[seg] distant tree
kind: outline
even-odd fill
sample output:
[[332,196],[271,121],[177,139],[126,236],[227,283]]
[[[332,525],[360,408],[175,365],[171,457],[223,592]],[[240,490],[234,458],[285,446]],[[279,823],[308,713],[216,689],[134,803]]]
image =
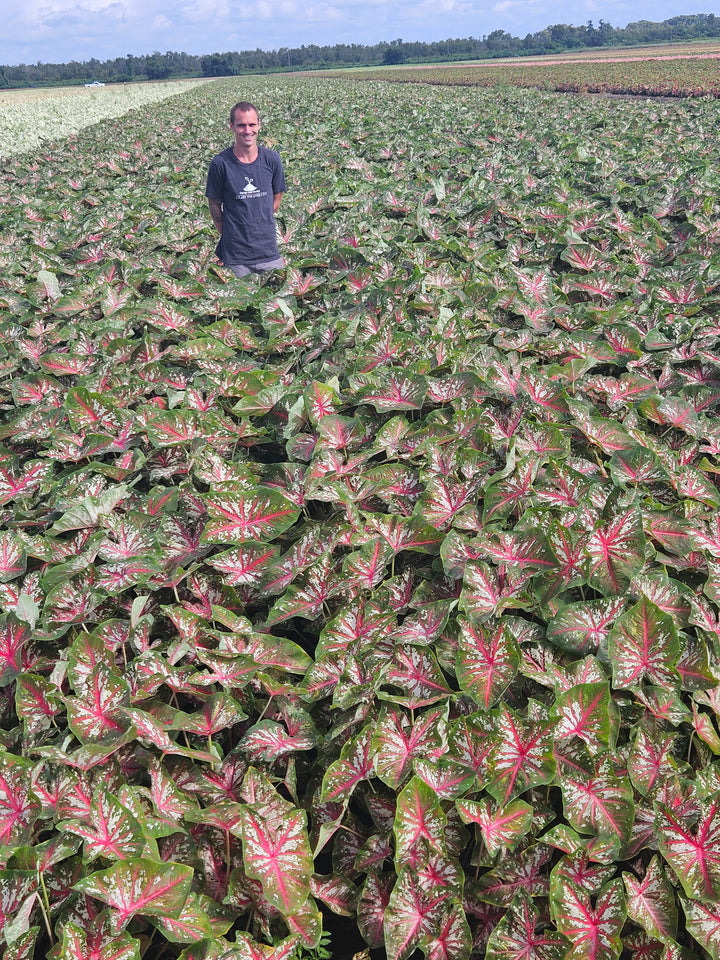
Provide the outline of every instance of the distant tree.
[[149,80],[158,80],[167,79],[171,74],[172,70],[172,66],[168,61],[166,57],[155,51],[150,57],[146,58],[145,65],[145,73]]
[[217,53],[207,56],[200,57],[200,66],[204,77],[216,77],[238,75],[241,71],[240,64],[233,62],[233,55],[228,53],[224,54]]
[[519,47],[518,41],[504,30],[498,29],[490,33],[485,39],[485,43],[488,54],[493,57],[499,57],[509,55],[515,52]]
[[382,60],[383,65],[392,65],[404,63],[406,59],[406,55],[402,49],[396,46],[390,46],[384,50]]

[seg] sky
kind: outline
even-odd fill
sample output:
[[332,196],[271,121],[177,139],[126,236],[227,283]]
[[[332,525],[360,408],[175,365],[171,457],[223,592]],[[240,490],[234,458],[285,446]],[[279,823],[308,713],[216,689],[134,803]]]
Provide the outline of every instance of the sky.
[[642,19],[658,22],[680,14],[720,13],[719,0],[0,0],[0,64],[59,63],[97,59],[102,61],[130,54],[139,55],[172,51],[198,55],[258,48],[268,50],[314,44],[321,46],[342,43],[372,44],[396,39],[430,41],[472,36],[481,37],[499,29],[519,38],[557,23],[580,25],[591,19],[596,26],[601,18],[617,28]]

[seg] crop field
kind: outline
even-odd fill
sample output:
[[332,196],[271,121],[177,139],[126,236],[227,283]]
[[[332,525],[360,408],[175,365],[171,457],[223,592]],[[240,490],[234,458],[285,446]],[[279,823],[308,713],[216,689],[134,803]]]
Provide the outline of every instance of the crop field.
[[488,87],[504,84],[547,91],[657,97],[720,97],[720,47],[716,42],[699,45],[668,45],[655,48],[606,48],[550,57],[511,58],[464,64],[419,65],[353,71],[354,76],[363,76],[395,82]]
[[184,80],[128,85],[111,85],[95,88],[80,86],[53,88],[35,88],[0,91],[0,159],[36,148],[42,141],[66,137],[100,121],[120,117],[132,109],[155,103],[207,81],[201,80]]
[[[635,101],[559,95],[536,90],[268,77],[215,81],[0,161],[0,928],[5,960],[350,960],[467,960],[718,960],[720,936],[720,105],[714,100]],[[289,185],[278,219],[286,270],[240,282],[215,263],[213,231],[203,195],[207,163],[229,140],[226,113],[240,97],[260,104],[264,142],[281,150]]]

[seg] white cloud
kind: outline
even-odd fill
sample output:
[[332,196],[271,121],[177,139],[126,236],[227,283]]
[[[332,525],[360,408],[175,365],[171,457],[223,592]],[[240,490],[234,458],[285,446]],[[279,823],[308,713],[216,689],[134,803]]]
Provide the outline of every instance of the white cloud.
[[472,4],[463,0],[424,0],[419,9],[425,14],[433,14],[441,13],[445,14],[452,13],[465,13],[472,8]]
[[228,17],[229,9],[229,5],[227,0],[191,0],[193,2],[183,3],[175,13],[175,16],[182,21],[207,23],[219,19],[223,20]]

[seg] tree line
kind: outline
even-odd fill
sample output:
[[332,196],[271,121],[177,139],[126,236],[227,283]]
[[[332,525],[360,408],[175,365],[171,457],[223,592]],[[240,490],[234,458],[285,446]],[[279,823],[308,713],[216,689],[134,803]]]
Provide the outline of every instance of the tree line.
[[500,29],[480,38],[451,39],[433,42],[394,40],[373,45],[341,44],[322,46],[313,44],[275,50],[233,51],[199,56],[172,52],[120,57],[104,61],[95,60],[57,64],[41,63],[0,66],[0,87],[21,87],[42,84],[69,84],[96,81],[107,83],[199,77],[215,77],[279,71],[327,69],[371,65],[465,60],[561,53],[573,49],[698,40],[720,37],[720,18],[711,13],[677,16],[661,22],[641,20],[618,29],[601,18],[596,26],[591,20],[580,26],[556,24],[522,38],[515,37]]

